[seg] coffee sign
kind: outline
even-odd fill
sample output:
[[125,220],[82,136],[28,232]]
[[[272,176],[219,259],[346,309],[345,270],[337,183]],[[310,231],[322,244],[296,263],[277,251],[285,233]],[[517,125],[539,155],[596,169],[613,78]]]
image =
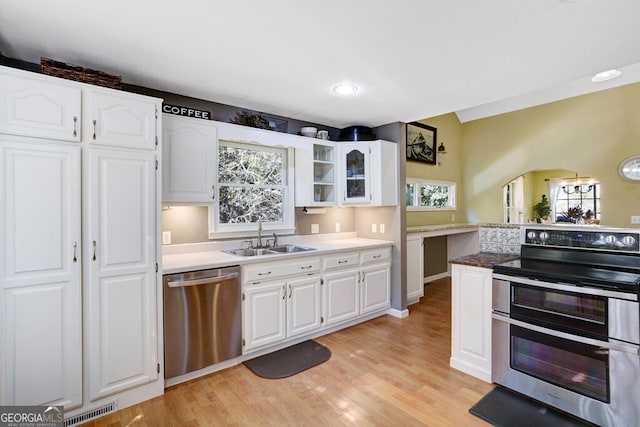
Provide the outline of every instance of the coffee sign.
[[210,112],[191,108],[168,104],[163,104],[162,108],[163,112],[176,115],[196,118],[208,120],[211,120]]

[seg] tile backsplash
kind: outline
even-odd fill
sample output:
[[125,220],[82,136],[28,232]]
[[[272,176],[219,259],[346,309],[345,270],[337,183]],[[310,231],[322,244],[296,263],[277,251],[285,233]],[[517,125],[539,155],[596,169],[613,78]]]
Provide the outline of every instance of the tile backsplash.
[[520,226],[501,226],[491,225],[481,225],[479,233],[480,247],[481,252],[493,253],[516,254],[520,254]]

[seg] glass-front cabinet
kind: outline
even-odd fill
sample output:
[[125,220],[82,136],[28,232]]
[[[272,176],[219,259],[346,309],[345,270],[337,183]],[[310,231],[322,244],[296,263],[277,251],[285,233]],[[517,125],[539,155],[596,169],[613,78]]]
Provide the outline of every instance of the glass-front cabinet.
[[370,182],[370,177],[369,173],[370,169],[370,149],[368,145],[361,144],[345,144],[341,146],[342,157],[340,163],[342,170],[343,187],[342,204],[366,204],[371,203]]
[[336,200],[335,155],[335,148],[333,145],[313,144],[313,200],[314,204],[335,204]]
[[397,157],[398,144],[392,142],[376,140],[372,141],[346,142],[315,141],[307,147],[295,150],[295,202],[297,207],[322,206],[396,206],[398,202],[397,195],[398,170]]

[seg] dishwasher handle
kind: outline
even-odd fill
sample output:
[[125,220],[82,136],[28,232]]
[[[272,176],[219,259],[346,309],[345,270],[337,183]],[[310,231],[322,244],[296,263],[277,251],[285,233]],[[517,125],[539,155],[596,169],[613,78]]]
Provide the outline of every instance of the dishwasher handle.
[[237,272],[232,272],[234,273],[230,273],[215,277],[210,277],[197,279],[168,281],[167,285],[172,288],[191,286],[209,284],[214,284],[239,277]]

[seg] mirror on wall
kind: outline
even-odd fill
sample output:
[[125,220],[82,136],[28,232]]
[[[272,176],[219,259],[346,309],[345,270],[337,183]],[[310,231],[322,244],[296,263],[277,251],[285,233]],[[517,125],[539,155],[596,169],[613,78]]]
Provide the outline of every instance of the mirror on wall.
[[583,176],[573,171],[555,169],[549,170],[531,171],[517,177],[503,186],[503,222],[516,224],[537,222],[552,223],[598,224],[601,218],[601,206],[600,183],[590,177]]

